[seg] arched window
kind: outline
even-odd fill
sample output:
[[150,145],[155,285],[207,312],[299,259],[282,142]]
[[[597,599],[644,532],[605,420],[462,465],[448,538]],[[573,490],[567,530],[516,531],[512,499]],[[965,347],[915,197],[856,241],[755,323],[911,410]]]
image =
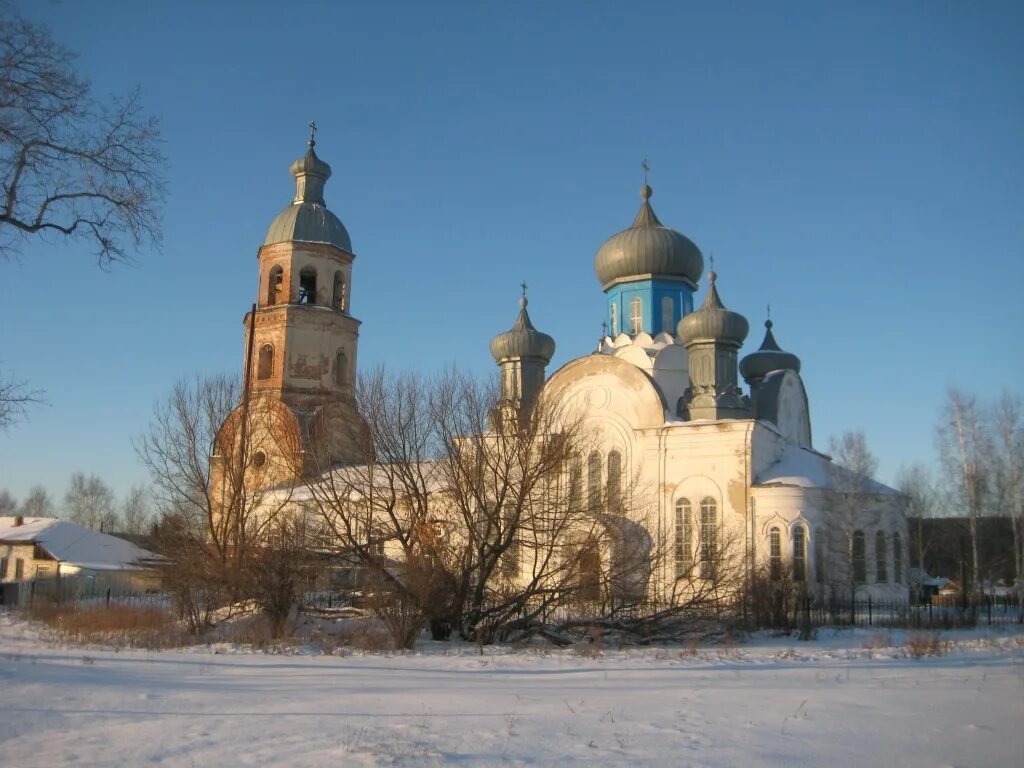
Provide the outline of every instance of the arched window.
[[876,578],[876,583],[885,583],[888,581],[887,568],[887,549],[885,535],[883,531],[876,531],[875,540]]
[[276,305],[283,297],[283,268],[280,266],[276,266],[271,269],[268,277],[267,296],[266,301],[267,305]]
[[816,529],[813,543],[814,551],[815,575],[817,584],[824,584],[826,581],[826,568],[825,551],[826,535],[824,530],[820,528]]
[[675,552],[676,578],[688,577],[693,564],[693,528],[691,504],[688,499],[683,498],[676,501],[675,506]]
[[862,584],[866,582],[866,566],[865,537],[863,531],[854,531],[852,543],[852,558],[853,580],[855,584]]
[[300,272],[299,287],[299,303],[310,304],[316,303],[317,297],[317,274],[315,268],[308,266],[302,268]]
[[892,540],[893,560],[893,582],[899,584],[903,584],[903,575],[902,560],[903,562],[902,541],[899,532],[894,532]]
[[637,334],[643,331],[642,300],[638,297],[632,299],[630,303],[631,325],[631,334]]
[[803,525],[797,525],[793,527],[792,536],[792,555],[793,577],[796,582],[802,582],[806,580],[806,533]]
[[674,333],[673,325],[674,309],[673,297],[666,296],[661,298],[661,329],[663,332]]
[[348,375],[348,364],[346,352],[344,349],[337,351],[336,358],[335,374],[336,376],[336,385],[340,387],[346,387]]
[[589,510],[595,510],[599,508],[601,501],[602,482],[601,473],[601,455],[596,451],[592,451],[588,458],[588,465],[587,469],[588,473],[588,496],[587,500]]
[[342,271],[337,271],[334,276],[333,297],[333,307],[339,311],[346,311],[345,286],[345,280]]
[[621,510],[621,453],[617,450],[613,450],[609,452],[607,462],[607,474],[608,472],[607,485],[608,507],[613,514]]
[[717,501],[711,497],[705,497],[701,500],[700,511],[701,516],[700,547],[701,577],[706,579],[715,577],[715,571],[717,551]]
[[618,333],[618,320],[617,303],[614,302],[610,304],[610,320],[611,338],[615,338]]
[[770,566],[770,576],[773,581],[777,581],[781,578],[782,566],[781,537],[780,531],[778,527],[774,527],[770,529],[769,537],[770,545],[770,556],[769,560]]
[[274,347],[268,343],[261,346],[258,357],[257,379],[268,379],[273,375],[274,359]]

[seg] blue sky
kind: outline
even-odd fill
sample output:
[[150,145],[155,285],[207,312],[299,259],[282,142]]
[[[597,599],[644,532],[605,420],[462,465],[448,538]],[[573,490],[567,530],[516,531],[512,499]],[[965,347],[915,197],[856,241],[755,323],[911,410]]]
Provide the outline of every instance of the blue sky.
[[605,310],[592,259],[601,242],[630,223],[639,205],[640,161],[649,158],[657,215],[715,256],[722,299],[752,322],[745,353],[760,344],[765,305],[770,301],[778,342],[802,357],[817,446],[845,429],[863,428],[888,481],[903,462],[932,460],[934,424],[947,386],[956,385],[986,397],[1021,388],[1024,320],[1024,50],[1019,44],[1024,5],[1012,2],[714,3],[516,3],[22,2],[17,6],[79,54],[79,68],[99,93],[122,93],[139,85],[145,107],[162,118],[169,186],[163,251],[138,253],[134,264],[100,272],[86,250],[58,242],[36,242],[0,268],[2,366],[47,391],[49,404],[0,438],[0,485],[20,497],[37,482],[61,496],[72,471],[95,472],[120,491],[146,478],[130,444],[177,377],[241,370],[242,318],[256,291],[256,252],[271,220],[294,194],[288,164],[303,152],[309,119],[319,124],[318,151],[334,168],[326,200],[350,230],[356,254],[352,311],[362,322],[358,365],[429,370],[453,363],[480,374],[496,373],[487,343],[514,321],[520,281],[528,280],[533,323],[556,338],[558,349],[550,371],[594,347]]

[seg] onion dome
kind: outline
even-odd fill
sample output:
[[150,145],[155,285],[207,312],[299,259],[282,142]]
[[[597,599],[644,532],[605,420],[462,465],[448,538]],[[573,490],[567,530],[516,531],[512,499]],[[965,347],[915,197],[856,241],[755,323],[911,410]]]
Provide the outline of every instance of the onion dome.
[[783,351],[777,344],[772,331],[773,323],[769,318],[765,323],[766,332],[763,342],[758,350],[744,357],[740,362],[739,371],[747,382],[760,381],[769,373],[779,370],[792,370],[799,374],[801,367],[801,361],[795,354]]
[[292,163],[290,170],[296,181],[296,195],[290,206],[277,215],[271,224],[264,241],[264,245],[293,241],[323,243],[335,246],[351,253],[352,249],[350,236],[342,223],[334,213],[328,210],[323,197],[324,186],[331,173],[331,167],[317,156],[314,149],[316,139],[311,135],[306,154]]
[[738,313],[727,310],[721,300],[716,287],[716,273],[712,270],[709,274],[709,289],[703,305],[696,311],[689,313],[680,320],[677,327],[677,334],[685,346],[699,342],[725,342],[739,347],[747,336],[749,329],[748,321]]
[[519,316],[510,330],[495,337],[490,344],[490,352],[497,362],[512,358],[535,358],[543,360],[545,366],[555,353],[555,342],[552,337],[535,329],[531,322],[526,308],[528,303],[525,294],[520,300],[520,311]]
[[641,191],[643,203],[631,227],[609,238],[598,250],[595,259],[595,271],[602,286],[606,288],[618,279],[648,275],[660,277],[681,278],[695,286],[703,271],[704,261],[700,250],[692,241],[677,231],[664,227],[655,214],[649,201],[653,193],[651,187],[645,184]]

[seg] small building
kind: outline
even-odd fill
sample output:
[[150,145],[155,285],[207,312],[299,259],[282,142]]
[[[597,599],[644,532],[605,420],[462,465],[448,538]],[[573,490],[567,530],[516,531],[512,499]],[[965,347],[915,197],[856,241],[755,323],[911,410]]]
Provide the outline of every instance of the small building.
[[81,595],[151,591],[159,588],[159,575],[153,566],[160,559],[157,555],[118,537],[94,531],[72,522],[55,518],[30,518],[19,517],[0,517],[0,602],[7,604],[21,604],[38,590],[64,595]]

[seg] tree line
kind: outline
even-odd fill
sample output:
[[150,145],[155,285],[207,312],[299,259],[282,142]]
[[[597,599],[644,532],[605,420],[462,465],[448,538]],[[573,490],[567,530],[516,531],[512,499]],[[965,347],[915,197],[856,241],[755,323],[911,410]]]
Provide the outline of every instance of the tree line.
[[134,485],[119,499],[111,487],[96,475],[77,472],[71,476],[63,496],[59,500],[42,485],[33,486],[20,502],[6,489],[0,489],[0,516],[21,516],[26,518],[47,517],[60,517],[97,531],[143,536],[149,533],[154,519],[154,508],[150,488],[141,484]]

